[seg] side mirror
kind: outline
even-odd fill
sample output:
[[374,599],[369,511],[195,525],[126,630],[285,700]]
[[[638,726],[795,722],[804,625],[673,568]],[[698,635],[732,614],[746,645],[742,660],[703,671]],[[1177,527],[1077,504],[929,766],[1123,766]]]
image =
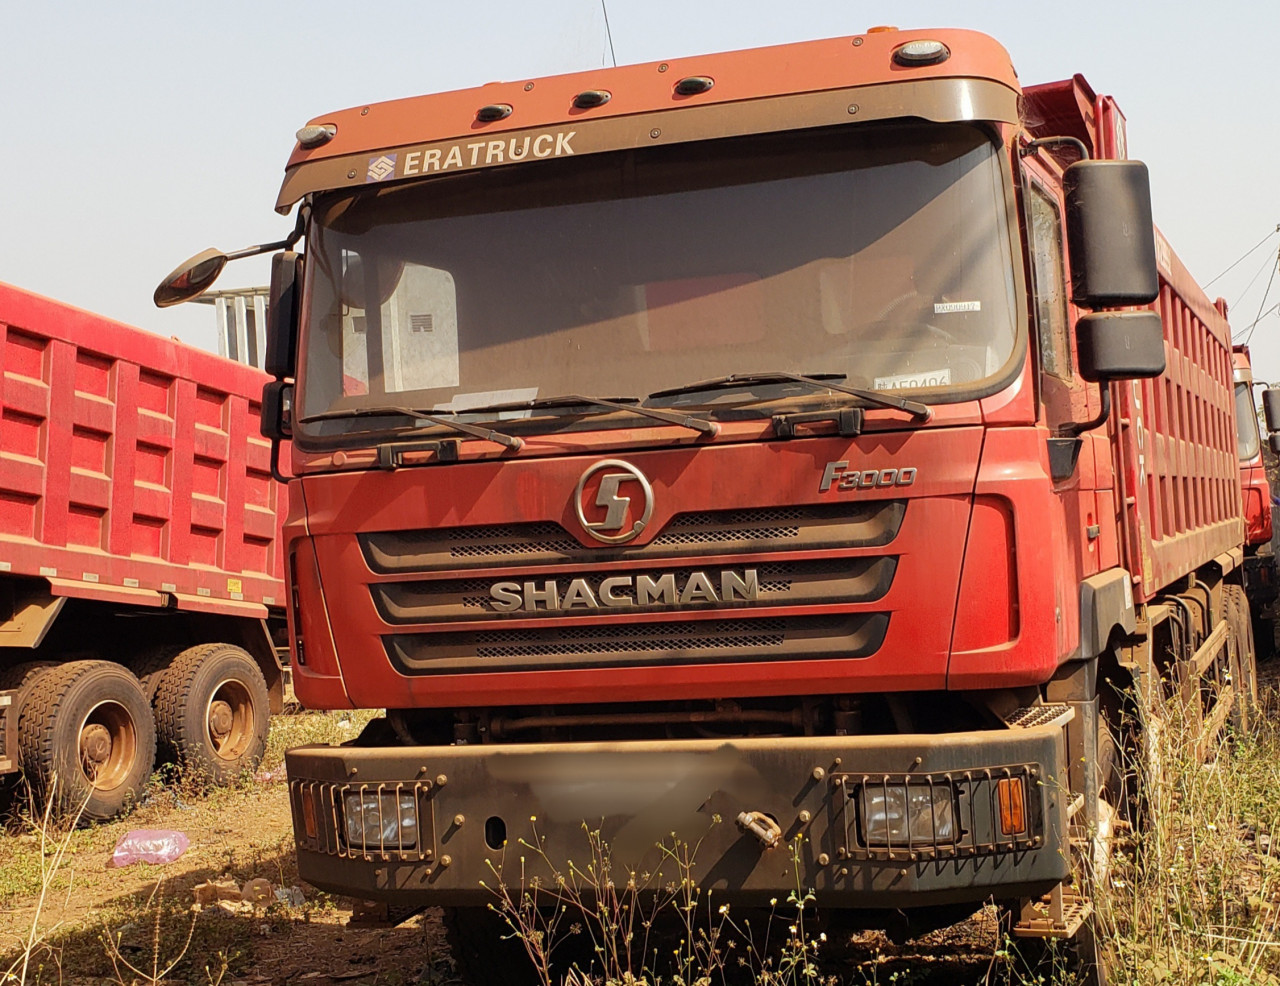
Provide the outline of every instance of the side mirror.
[[218,277],[230,258],[220,251],[210,248],[187,260],[168,275],[155,290],[153,297],[154,304],[159,308],[169,307],[195,298],[209,288]]
[[1162,323],[1159,315],[1151,310],[1116,312],[1094,312],[1081,317],[1077,322],[1076,333],[1079,368],[1083,379],[1096,382],[1156,377],[1163,373],[1166,363]]
[[1068,166],[1063,177],[1072,285],[1072,301],[1083,308],[1103,308],[1150,304],[1159,294],[1148,172],[1144,163],[1135,161],[1083,160]]
[[272,256],[271,278],[268,302],[266,348],[264,368],[268,374],[279,379],[295,376],[303,258],[293,251],[286,251]]
[[293,384],[277,380],[264,384],[261,408],[261,434],[274,442],[286,440],[291,437],[292,408],[294,388]]
[[1269,438],[1269,446],[1272,452],[1278,456],[1280,456],[1280,434],[1272,434]]
[[1262,391],[1262,398],[1265,421],[1268,432],[1280,432],[1280,389],[1268,388]]

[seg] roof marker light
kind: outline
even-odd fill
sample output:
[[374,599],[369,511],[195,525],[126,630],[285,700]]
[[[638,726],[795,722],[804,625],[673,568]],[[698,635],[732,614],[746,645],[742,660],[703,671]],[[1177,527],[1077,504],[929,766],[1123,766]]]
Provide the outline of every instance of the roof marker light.
[[608,102],[612,96],[608,90],[587,90],[577,94],[574,98],[573,107],[580,109],[588,109],[600,106]]
[[913,67],[936,64],[946,60],[949,56],[950,52],[946,45],[939,41],[933,40],[916,40],[905,44],[895,50],[892,57],[897,64],[907,67]]
[[297,131],[295,135],[300,145],[305,148],[312,148],[322,145],[332,139],[336,133],[336,127],[332,125],[307,125]]
[[504,119],[512,114],[512,105],[503,103],[505,104],[492,104],[482,107],[477,111],[476,116],[477,121],[484,123],[493,122]]
[[687,96],[704,93],[712,88],[714,84],[714,80],[708,77],[687,77],[678,81],[673,88],[676,95]]

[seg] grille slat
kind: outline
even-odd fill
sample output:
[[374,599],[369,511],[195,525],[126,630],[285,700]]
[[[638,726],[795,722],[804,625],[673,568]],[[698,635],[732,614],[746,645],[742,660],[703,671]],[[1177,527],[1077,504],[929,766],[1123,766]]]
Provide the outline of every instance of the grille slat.
[[[517,616],[563,617],[609,613],[789,605],[874,602],[884,596],[891,585],[898,559],[894,556],[787,561],[755,565],[595,571],[578,576],[524,571],[501,577],[430,580],[370,584],[370,589],[383,621],[393,625],[496,619]],[[498,607],[490,587],[503,585],[522,594],[527,583],[544,594],[549,584],[566,606],[552,609],[544,603],[533,609]],[[658,579],[665,575],[674,578],[671,596],[640,605],[635,579]],[[701,597],[679,604],[680,591],[695,574],[705,575],[717,598]],[[758,588],[753,599],[736,590],[747,583]],[[609,594],[604,593],[604,582],[613,579]],[[725,578],[734,584],[729,592],[725,588]],[[618,578],[630,581],[620,589]]]
[[634,663],[715,663],[831,657],[855,658],[868,656],[878,649],[888,628],[888,613],[861,613],[830,616],[612,624],[600,626],[564,626],[395,635],[384,638],[391,662],[404,674],[457,673],[500,670],[529,670],[554,667],[603,667]]
[[441,528],[433,530],[379,532],[359,535],[360,545],[371,570],[383,574],[429,573],[462,569],[625,559],[658,559],[697,555],[712,547],[722,553],[879,546],[887,545],[896,537],[905,513],[906,501],[884,500],[811,505],[693,512],[675,515],[650,543],[642,545],[584,547],[558,523],[550,522]]

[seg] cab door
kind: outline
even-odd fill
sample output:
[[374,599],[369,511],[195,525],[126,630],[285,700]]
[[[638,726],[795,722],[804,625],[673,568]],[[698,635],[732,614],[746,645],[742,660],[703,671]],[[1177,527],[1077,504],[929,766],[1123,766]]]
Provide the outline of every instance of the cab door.
[[1078,425],[1097,419],[1101,406],[1100,390],[1079,377],[1073,343],[1073,325],[1077,313],[1069,301],[1066,248],[1059,166],[1043,151],[1023,159],[1023,216],[1027,244],[1033,339],[1037,355],[1039,419],[1045,427],[1061,527],[1076,572],[1061,574],[1070,585],[1104,567],[1103,530],[1114,531],[1114,508],[1103,505],[1112,515],[1100,516],[1098,490],[1110,488],[1111,463],[1106,423],[1080,433]]

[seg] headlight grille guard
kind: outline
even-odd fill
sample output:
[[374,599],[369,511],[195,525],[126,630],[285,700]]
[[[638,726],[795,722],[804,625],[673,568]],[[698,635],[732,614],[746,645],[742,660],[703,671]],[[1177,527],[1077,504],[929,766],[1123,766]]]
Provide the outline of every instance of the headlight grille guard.
[[[298,848],[348,859],[397,862],[434,860],[435,844],[434,805],[430,796],[433,786],[431,781],[397,782],[339,783],[293,779],[290,783],[290,800]],[[387,840],[382,819],[378,818],[379,840],[373,843],[355,844],[348,837],[345,814],[350,795],[362,805],[371,797],[381,813],[388,804],[398,812],[402,803],[408,802],[414,837],[412,841],[406,840],[404,834],[408,826],[401,826],[399,839]],[[359,824],[365,829],[363,818]]]
[[[1046,789],[1058,782],[1046,777],[1039,764],[1020,764],[998,767],[945,772],[889,773],[841,773],[832,775],[832,782],[842,788],[845,796],[846,838],[842,859],[914,862],[993,856],[1034,850],[1043,846]],[[862,816],[861,795],[862,789],[887,791],[893,787],[926,788],[932,803],[936,790],[953,790],[953,824],[961,829],[955,841],[917,837],[898,845],[873,845]],[[1011,835],[1001,831],[1001,809],[998,800],[1001,783],[1021,785],[1025,830]],[[1058,796],[1070,798],[1065,787]]]

